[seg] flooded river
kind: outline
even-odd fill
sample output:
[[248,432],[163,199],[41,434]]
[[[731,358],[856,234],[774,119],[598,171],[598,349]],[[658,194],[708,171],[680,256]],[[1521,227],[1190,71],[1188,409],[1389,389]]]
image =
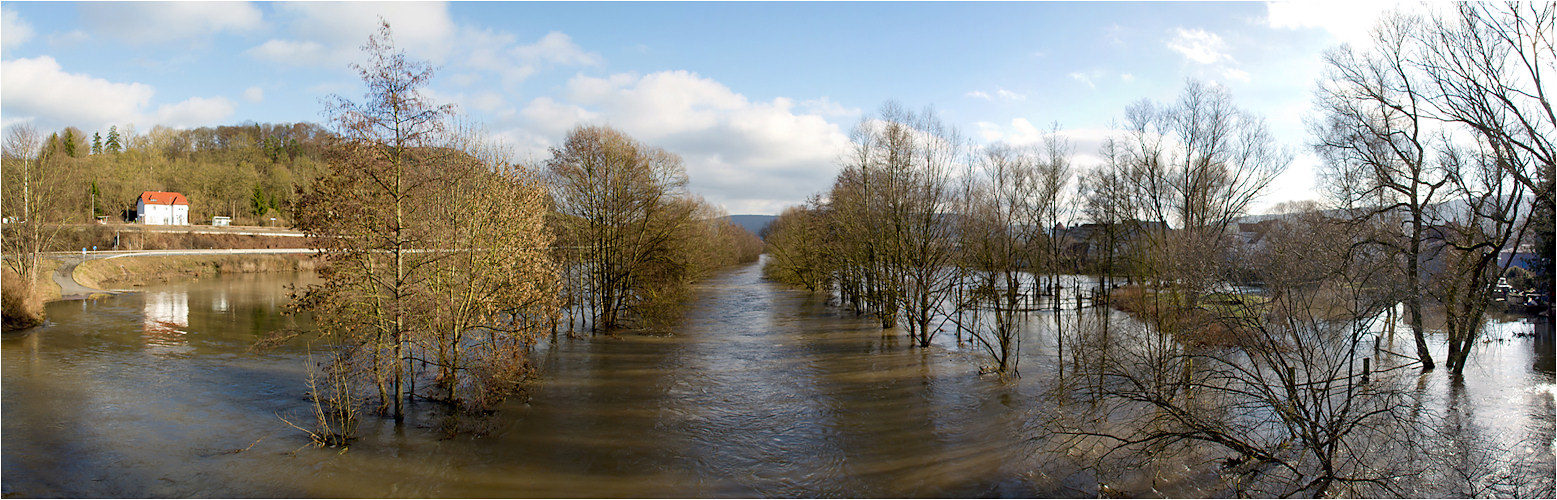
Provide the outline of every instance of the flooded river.
[[[562,336],[539,345],[534,356],[543,379],[532,385],[528,399],[504,406],[482,435],[445,436],[437,408],[414,405],[405,425],[369,417],[349,451],[313,448],[278,416],[303,416],[305,347],[300,343],[259,355],[247,350],[260,333],[289,325],[278,312],[287,299],[285,285],[309,276],[246,276],[160,285],[140,293],[99,300],[53,303],[46,325],[3,338],[3,486],[7,497],[655,497],[764,496],[939,497],[1096,495],[1096,483],[1085,473],[1056,468],[1041,428],[1056,408],[1051,399],[1053,339],[1039,326],[1023,342],[1022,378],[1008,381],[977,374],[983,358],[948,332],[930,349],[912,348],[902,335],[807,294],[764,281],[752,264],[698,286],[698,298],[675,335]],[[1502,442],[1535,448],[1549,458],[1552,442],[1552,344],[1519,335],[1534,327],[1516,320],[1497,325],[1497,341],[1481,345],[1462,385],[1430,374],[1422,389],[1436,405],[1468,405],[1461,424]],[[1158,491],[1169,494],[1217,494],[1215,488]]]

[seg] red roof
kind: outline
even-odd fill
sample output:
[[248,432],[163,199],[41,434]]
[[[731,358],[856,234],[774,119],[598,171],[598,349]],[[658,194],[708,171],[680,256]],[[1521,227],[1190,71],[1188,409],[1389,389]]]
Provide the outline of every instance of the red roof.
[[140,201],[149,205],[153,204],[174,205],[188,205],[187,198],[180,193],[174,192],[157,192],[150,191],[141,193]]

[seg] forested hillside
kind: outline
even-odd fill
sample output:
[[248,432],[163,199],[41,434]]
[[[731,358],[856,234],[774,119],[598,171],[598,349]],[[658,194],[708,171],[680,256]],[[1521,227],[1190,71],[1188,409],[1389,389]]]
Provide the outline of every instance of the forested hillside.
[[[38,131],[44,146],[36,166],[47,175],[32,174],[33,180],[49,185],[31,187],[51,192],[49,204],[63,211],[59,220],[70,222],[88,222],[95,216],[105,216],[110,223],[133,218],[137,198],[142,191],[173,191],[185,194],[190,202],[190,217],[192,223],[205,224],[214,215],[232,216],[234,224],[263,224],[275,217],[277,225],[287,225],[298,187],[310,184],[323,169],[321,154],[329,133],[314,124],[250,124],[181,130],[158,126],[145,133],[137,133],[132,126],[87,132],[73,127],[58,131]],[[26,174],[8,164],[5,174],[7,186],[20,186]],[[8,210],[7,218],[21,215]]]

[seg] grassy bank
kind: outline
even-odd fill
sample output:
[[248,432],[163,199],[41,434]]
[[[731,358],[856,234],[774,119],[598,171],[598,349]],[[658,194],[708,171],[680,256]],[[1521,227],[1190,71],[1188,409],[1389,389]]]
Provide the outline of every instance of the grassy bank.
[[1171,291],[1157,291],[1137,285],[1131,285],[1114,290],[1110,297],[1113,306],[1151,324],[1160,330],[1172,334],[1179,342],[1191,345],[1224,347],[1238,345],[1240,336],[1245,334],[1238,325],[1246,324],[1246,319],[1265,310],[1264,299],[1257,296],[1245,294],[1211,293],[1202,295],[1193,307],[1185,305],[1186,300]]
[[44,302],[56,300],[61,296],[60,286],[53,281],[52,276],[61,263],[53,260],[43,260],[35,283],[25,283],[20,276],[6,266],[0,272],[0,329],[9,330],[27,328],[41,323],[44,319]]
[[211,277],[226,274],[304,271],[315,269],[319,262],[312,254],[265,254],[261,255],[217,255],[151,256],[129,257],[88,261],[78,266],[73,275],[77,282],[85,286],[102,289],[137,287],[178,279]]
[[[234,234],[246,230],[262,232],[269,228],[234,228],[228,229],[196,226],[180,231],[173,230],[174,226],[160,226],[153,232],[148,228],[136,225],[114,225],[78,224],[63,227],[44,251],[78,251],[83,248],[95,247],[100,250],[227,249],[290,248],[306,247],[310,242],[309,238],[260,234]],[[6,237],[12,237],[13,228],[5,227]]]

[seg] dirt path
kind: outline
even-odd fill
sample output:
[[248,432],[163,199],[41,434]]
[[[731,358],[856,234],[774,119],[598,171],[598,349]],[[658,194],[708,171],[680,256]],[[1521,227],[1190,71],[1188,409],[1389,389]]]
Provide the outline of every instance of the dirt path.
[[56,269],[53,278],[54,282],[60,286],[61,300],[67,300],[84,299],[93,294],[116,294],[120,292],[91,288],[80,284],[73,277],[74,270],[85,259],[77,258],[64,258],[61,266]]
[[311,249],[208,249],[206,250],[145,250],[141,251],[63,252],[54,253],[62,264],[56,270],[53,277],[54,282],[60,286],[60,300],[84,299],[94,294],[119,294],[125,291],[102,290],[85,286],[75,280],[73,273],[78,265],[88,260],[107,259],[123,257],[190,255],[276,254],[311,253]]

